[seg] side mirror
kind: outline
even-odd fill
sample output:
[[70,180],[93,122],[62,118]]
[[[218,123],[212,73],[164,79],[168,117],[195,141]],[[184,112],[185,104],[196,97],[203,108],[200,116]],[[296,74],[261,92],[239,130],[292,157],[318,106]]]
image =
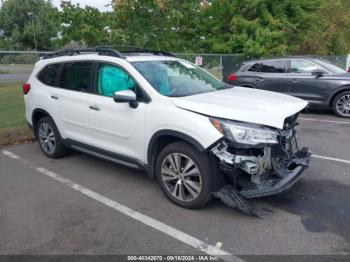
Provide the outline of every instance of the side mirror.
[[324,74],[324,72],[320,70],[314,70],[310,73],[313,75],[317,77],[322,77]]
[[138,104],[135,92],[131,90],[121,90],[123,91],[118,91],[113,94],[113,98],[116,103],[129,103],[130,107],[135,108],[139,107],[138,106]]

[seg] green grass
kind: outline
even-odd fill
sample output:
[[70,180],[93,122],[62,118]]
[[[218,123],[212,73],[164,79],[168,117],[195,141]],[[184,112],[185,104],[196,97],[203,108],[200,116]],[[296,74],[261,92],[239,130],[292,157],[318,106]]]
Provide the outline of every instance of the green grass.
[[22,84],[18,82],[2,82],[0,85],[0,144],[11,144],[18,143],[25,140],[32,139],[32,135],[26,123],[24,113],[24,105],[23,94],[21,86]]
[[0,70],[0,74],[9,74],[10,72],[11,71],[5,70]]

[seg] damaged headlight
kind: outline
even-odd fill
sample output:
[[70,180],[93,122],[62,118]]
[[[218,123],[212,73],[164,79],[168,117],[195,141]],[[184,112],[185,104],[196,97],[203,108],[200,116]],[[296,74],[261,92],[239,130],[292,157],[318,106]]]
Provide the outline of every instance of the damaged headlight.
[[251,124],[239,123],[234,122],[226,120],[222,120],[214,118],[211,118],[210,120],[214,127],[227,138],[232,141],[242,144],[250,145],[267,144],[274,144],[278,143],[278,132],[269,128]]

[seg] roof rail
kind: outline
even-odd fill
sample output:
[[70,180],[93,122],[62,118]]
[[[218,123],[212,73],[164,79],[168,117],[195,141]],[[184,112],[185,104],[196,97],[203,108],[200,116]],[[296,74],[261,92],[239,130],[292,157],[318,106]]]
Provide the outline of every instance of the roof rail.
[[176,55],[169,52],[163,51],[157,51],[145,49],[143,50],[132,50],[123,52],[121,53],[126,55],[128,54],[132,55],[133,54],[141,54],[146,53],[156,55],[162,56],[166,56],[177,57]]
[[129,48],[129,50],[124,51],[120,51],[120,53],[125,54],[131,54],[146,53],[150,53],[154,55],[170,56],[175,57],[177,56],[173,54],[174,53],[163,51],[157,51],[142,47],[126,45],[110,45],[106,46],[102,46],[100,47],[109,48],[117,47],[124,48]]
[[137,50],[129,50],[124,52],[120,52],[114,49],[107,46],[96,46],[98,47],[90,48],[64,49],[51,53],[47,54],[42,57],[42,59],[46,59],[58,57],[63,56],[69,56],[78,55],[84,53],[97,53],[100,55],[111,56],[120,58],[125,59],[125,55],[129,54],[133,54],[150,53],[154,55],[169,56],[176,57],[175,55],[169,52],[161,51],[156,51],[143,48],[141,48],[133,46],[118,46],[121,47],[134,48]]
[[126,57],[119,52],[111,48],[105,47],[96,47],[94,48],[90,48],[70,49],[66,49],[60,50],[56,52],[51,53],[44,56],[43,55],[43,59],[47,59],[61,56],[65,56],[67,55],[69,56],[78,55],[82,53],[98,53],[99,55],[103,55],[116,57],[125,59],[124,58]]

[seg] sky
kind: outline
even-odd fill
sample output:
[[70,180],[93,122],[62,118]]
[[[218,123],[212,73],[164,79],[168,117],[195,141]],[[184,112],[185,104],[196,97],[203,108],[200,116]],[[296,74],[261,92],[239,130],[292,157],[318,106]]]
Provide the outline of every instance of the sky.
[[[111,1],[109,0],[71,0],[72,3],[75,4],[79,3],[81,7],[85,7],[85,5],[87,5],[98,8],[101,11],[110,11],[112,10],[111,6],[106,7],[105,5],[110,4]],[[60,5],[61,0],[51,0],[54,5],[54,6],[59,7]]]

